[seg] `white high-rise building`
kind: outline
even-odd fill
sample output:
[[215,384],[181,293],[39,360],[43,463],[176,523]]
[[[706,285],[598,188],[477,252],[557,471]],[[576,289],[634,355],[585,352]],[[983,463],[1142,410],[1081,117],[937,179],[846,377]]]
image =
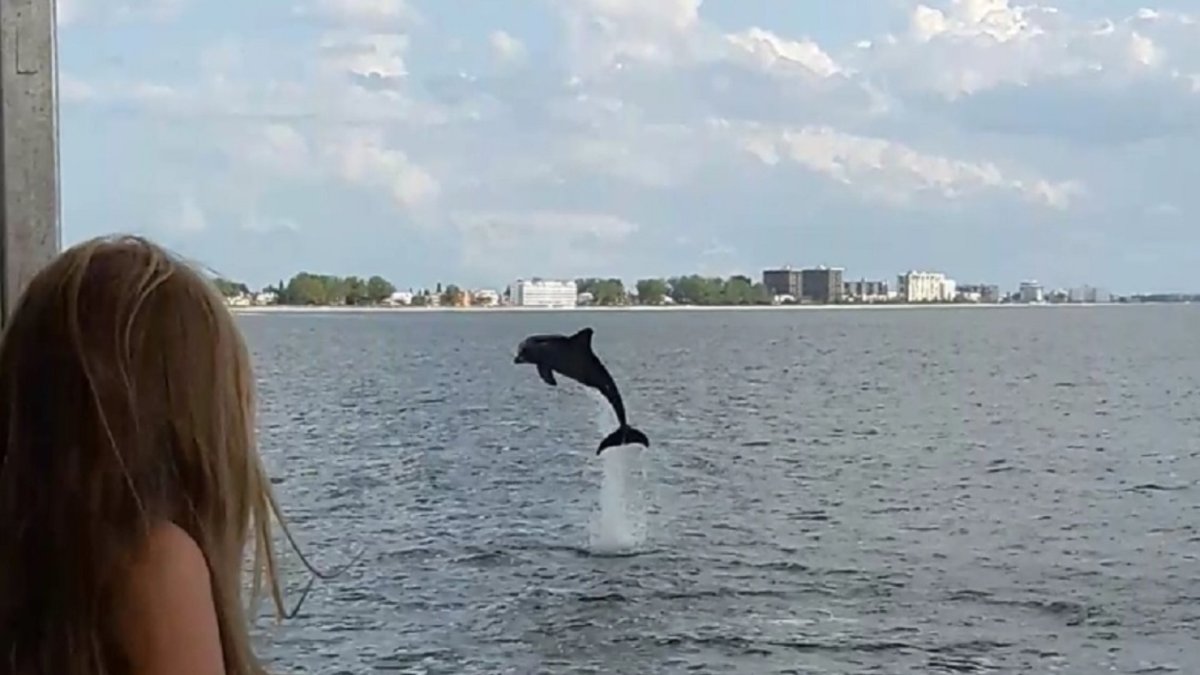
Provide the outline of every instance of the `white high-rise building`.
[[511,301],[513,305],[525,307],[576,308],[578,297],[577,283],[572,280],[551,280],[534,278],[532,279],[520,279],[513,283],[511,290]]
[[898,296],[904,301],[913,303],[926,302],[951,301],[955,299],[957,282],[946,277],[944,273],[916,271],[910,271],[898,277]]
[[1029,303],[1040,303],[1044,301],[1044,291],[1042,285],[1035,281],[1024,281],[1020,283],[1019,294],[1020,302]]

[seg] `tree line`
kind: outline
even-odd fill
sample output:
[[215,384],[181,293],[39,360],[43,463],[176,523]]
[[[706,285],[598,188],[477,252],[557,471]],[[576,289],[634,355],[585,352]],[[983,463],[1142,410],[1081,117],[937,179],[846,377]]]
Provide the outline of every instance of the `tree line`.
[[772,293],[763,285],[743,275],[735,275],[727,278],[696,275],[688,275],[665,278],[649,278],[637,280],[633,289],[626,289],[622,280],[615,278],[588,278],[576,280],[579,293],[590,293],[594,304],[603,306],[676,304],[708,306],[727,305],[763,305],[772,303]]
[[[619,278],[582,278],[576,280],[579,293],[591,295],[591,304],[608,306],[680,304],[689,305],[758,305],[771,303],[772,295],[764,286],[743,275],[736,275],[728,278],[688,275],[666,278],[649,278],[638,280],[631,290]],[[264,288],[264,292],[273,295],[274,304],[308,306],[339,305],[360,306],[379,305],[389,301],[397,289],[392,283],[377,275],[364,279],[354,276],[347,277],[301,272],[290,279]],[[413,292],[412,304],[418,306],[437,304],[445,305],[478,304],[479,298],[469,298],[465,290],[455,284],[439,285]],[[252,295],[250,289],[243,283],[217,277],[213,282],[223,295],[230,298]],[[506,300],[509,292],[506,288],[501,294]]]
[[[363,306],[381,305],[390,300],[397,291],[393,283],[378,275],[364,279],[356,276],[342,277],[331,275],[301,272],[286,282],[282,281],[262,289],[263,293],[272,296],[271,304],[301,306],[326,306],[330,305]],[[425,289],[413,292],[412,304],[417,306],[437,304],[450,305],[461,304],[466,293],[459,286],[451,284],[444,286],[438,283],[435,290]],[[213,280],[215,287],[227,298],[254,295],[246,284],[219,277]]]

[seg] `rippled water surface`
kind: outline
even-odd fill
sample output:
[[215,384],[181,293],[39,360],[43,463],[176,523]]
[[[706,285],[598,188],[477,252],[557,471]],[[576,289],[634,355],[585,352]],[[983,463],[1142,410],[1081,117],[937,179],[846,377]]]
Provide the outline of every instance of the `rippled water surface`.
[[[277,314],[240,317],[254,352],[260,385],[262,447],[294,533],[319,567],[332,569],[366,546],[362,559],[340,577],[317,584],[297,617],[278,626],[262,623],[262,651],[279,673],[1116,673],[1200,672],[1200,511],[1200,309],[1176,306],[931,310]],[[582,387],[564,379],[553,389],[511,359],[518,341],[529,332],[572,332],[586,324],[596,328],[594,345],[623,391],[631,422],[649,435],[653,446],[593,455],[614,420]],[[293,598],[306,579],[291,553],[284,556]]]

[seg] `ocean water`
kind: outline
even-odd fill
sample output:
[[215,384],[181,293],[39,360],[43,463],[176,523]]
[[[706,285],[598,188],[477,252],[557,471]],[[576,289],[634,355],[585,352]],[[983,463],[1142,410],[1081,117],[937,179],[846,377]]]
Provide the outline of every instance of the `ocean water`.
[[[1200,309],[1189,306],[1059,308],[645,312],[266,314],[239,317],[254,353],[259,383],[261,445],[294,534],[319,568],[335,568],[360,550],[361,558],[338,578],[318,582],[295,619],[259,623],[260,652],[279,673],[1111,673],[1200,672]],[[518,340],[533,332],[572,332],[587,324],[595,328],[594,346],[622,390],[632,424],[647,433],[653,445],[593,454],[614,418],[588,391],[562,377],[554,389],[512,358]],[[293,599],[307,578],[292,553],[283,558]]]

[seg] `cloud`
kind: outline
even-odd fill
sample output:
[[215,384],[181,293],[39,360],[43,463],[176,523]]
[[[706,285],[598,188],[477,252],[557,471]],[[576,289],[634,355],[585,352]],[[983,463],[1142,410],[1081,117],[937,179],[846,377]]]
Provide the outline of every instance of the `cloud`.
[[[1200,34],[1192,30],[1195,21],[1185,15],[1139,14],[1121,19],[1076,17],[1054,7],[1038,5],[1015,5],[1006,0],[953,0],[938,8],[918,3],[910,14],[908,32],[871,42],[858,51],[855,61],[864,70],[886,75],[891,81],[913,90],[931,91],[951,100],[1006,85],[1026,86],[1100,74],[1105,81],[1127,82],[1149,78],[1174,79],[1180,75],[1170,67],[1176,60],[1194,65],[1200,52],[1191,44]],[[1170,37],[1188,53],[1174,54],[1160,40]]]
[[503,30],[495,30],[489,36],[489,43],[497,57],[504,61],[511,62],[521,62],[525,60],[528,54],[525,45],[519,40]]
[[344,73],[368,79],[379,78],[384,79],[401,78],[408,75],[403,56],[409,45],[408,36],[396,34],[374,34],[332,33],[323,37],[320,44],[322,64],[338,73]]
[[[519,276],[573,276],[591,271],[598,274],[605,265],[597,263],[607,254],[621,250],[624,243],[640,229],[638,225],[615,215],[599,213],[544,211],[486,211],[453,213],[450,220],[461,233],[463,264],[482,268],[499,277],[512,278]],[[532,270],[527,254],[535,250],[538,261]]]
[[[496,14],[467,21],[420,0],[313,0],[294,6],[287,30],[216,34],[166,67],[130,57],[121,69],[77,57],[64,63],[59,85],[65,111],[107,126],[87,138],[119,131],[161,169],[148,171],[141,189],[172,205],[183,183],[209,214],[203,237],[224,229],[284,233],[317,253],[329,248],[326,223],[338,222],[378,241],[421,242],[413,270],[456,264],[461,274],[514,274],[544,265],[560,273],[652,273],[684,255],[703,261],[706,249],[719,250],[721,267],[756,269],[760,257],[802,237],[799,255],[873,256],[850,243],[853,233],[870,230],[877,239],[908,231],[913,250],[947,251],[959,241],[964,265],[981,268],[1053,258],[1059,231],[1094,232],[1096,242],[1122,241],[1127,213],[1157,217],[1156,205],[1171,204],[1180,220],[1200,209],[1184,177],[1200,170],[1200,27],[1188,14],[1149,9],[1122,15],[1107,1],[1056,6],[1001,0],[904,0],[846,5],[846,23],[899,7],[893,23],[878,18],[835,32],[819,20],[798,31],[772,13],[694,0],[550,0],[529,4],[496,3]],[[1035,230],[1043,252],[990,263],[951,231],[1009,242],[1014,222]],[[1096,243],[1087,264],[1117,259]],[[268,276],[289,273],[281,252]],[[892,32],[869,33],[868,25],[893,25]]]
[[[864,197],[884,199],[895,204],[907,204],[915,197],[931,194],[946,200],[959,200],[985,190],[1010,191],[1036,203],[1063,210],[1083,188],[1073,181],[1054,183],[1035,177],[1023,179],[1011,178],[993,162],[973,162],[920,152],[903,144],[879,138],[870,138],[843,133],[829,127],[808,127],[796,129],[766,129],[751,126],[733,130],[733,134],[743,149],[770,167],[789,161],[842,184],[856,188]],[[718,121],[717,125],[726,126],[725,121]]]
[[123,2],[102,2],[98,0],[56,0],[56,22],[59,27],[66,28],[85,22],[102,21],[111,23],[141,21],[168,21],[176,18],[189,6],[189,0],[134,0]]
[[378,31],[385,27],[407,26],[420,21],[421,15],[405,0],[312,0],[293,7],[293,12],[300,16],[310,17],[346,26]]
[[168,217],[168,226],[172,229],[185,234],[195,234],[208,229],[207,217],[197,201],[194,195],[189,192],[181,195],[174,213]]
[[757,68],[768,71],[793,71],[797,69],[818,77],[831,77],[843,72],[841,66],[815,42],[807,39],[796,41],[784,39],[769,31],[756,27],[725,36],[729,43],[745,54]]
[[389,144],[379,129],[354,127],[319,130],[312,132],[311,138],[292,125],[280,123],[269,123],[226,147],[227,159],[235,164],[252,166],[252,172],[269,173],[277,177],[312,182],[339,180],[349,186],[381,191],[401,210],[422,205],[436,199],[440,191],[439,181],[428,171],[410,159],[404,151]]
[[242,222],[242,227],[247,231],[257,234],[272,234],[282,232],[294,233],[299,231],[299,226],[295,221],[289,218],[264,218],[260,217],[256,214],[249,214]]
[[349,184],[384,190],[398,206],[405,209],[421,205],[437,197],[439,190],[439,183],[428,171],[412,162],[402,150],[388,147],[377,132],[348,132],[336,141],[326,144],[323,148],[324,155],[332,162],[341,178]]

